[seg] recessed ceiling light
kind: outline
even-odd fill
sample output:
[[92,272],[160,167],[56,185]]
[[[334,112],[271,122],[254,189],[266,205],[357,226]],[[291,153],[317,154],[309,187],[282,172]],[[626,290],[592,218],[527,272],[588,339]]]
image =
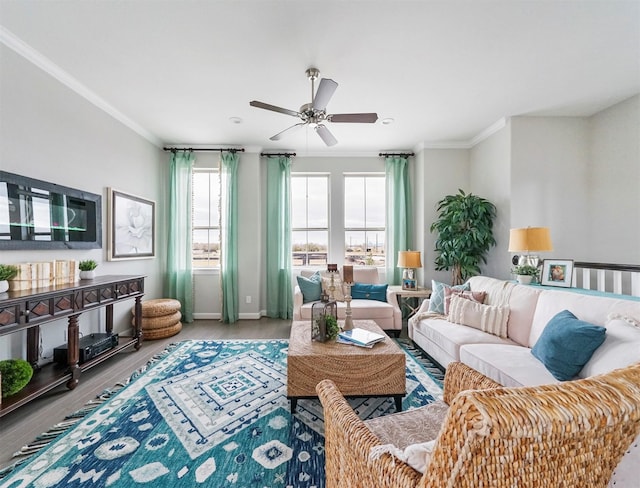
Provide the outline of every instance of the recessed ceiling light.
[[234,116],[229,118],[229,121],[235,124],[239,124],[242,123],[242,119],[240,117],[236,117]]
[[382,120],[382,124],[385,125],[389,125],[393,123],[394,121],[394,119],[392,118],[385,118],[383,119]]

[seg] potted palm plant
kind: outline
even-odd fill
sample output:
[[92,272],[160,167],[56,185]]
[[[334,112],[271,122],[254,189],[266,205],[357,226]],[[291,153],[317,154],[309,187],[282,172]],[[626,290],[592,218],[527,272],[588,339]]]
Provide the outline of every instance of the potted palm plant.
[[496,244],[492,231],[493,221],[496,215],[496,207],[490,201],[459,189],[458,193],[454,195],[448,195],[438,202],[437,210],[439,215],[438,219],[431,224],[430,231],[438,234],[435,246],[436,257],[435,262],[436,270],[452,270],[452,285],[460,284],[470,277],[480,273],[480,262],[486,263],[486,254],[492,246]]
[[7,291],[9,287],[8,280],[14,278],[17,274],[18,270],[17,266],[0,264],[0,293],[3,293]]

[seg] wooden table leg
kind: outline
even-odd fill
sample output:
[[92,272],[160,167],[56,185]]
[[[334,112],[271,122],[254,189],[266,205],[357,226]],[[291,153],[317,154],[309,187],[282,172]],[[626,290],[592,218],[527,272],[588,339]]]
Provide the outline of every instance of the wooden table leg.
[[402,412],[402,395],[396,395],[394,397],[396,409],[397,412]]
[[34,371],[39,371],[40,367],[38,363],[39,355],[39,350],[40,326],[35,326],[27,329],[27,360],[32,367]]
[[79,365],[79,315],[71,315],[68,320],[68,329],[67,352],[68,365],[72,376],[66,384],[69,389],[74,389],[78,384],[81,371]]
[[139,350],[142,345],[143,336],[142,327],[142,317],[141,296],[137,296],[135,299],[134,328],[134,336],[137,340],[134,346],[136,350]]

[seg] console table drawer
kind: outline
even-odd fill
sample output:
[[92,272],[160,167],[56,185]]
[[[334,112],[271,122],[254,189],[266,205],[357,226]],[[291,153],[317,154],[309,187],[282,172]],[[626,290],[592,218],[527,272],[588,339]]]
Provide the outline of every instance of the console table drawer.
[[73,291],[62,295],[56,296],[45,297],[38,299],[25,301],[24,322],[32,324],[50,320],[59,317],[63,317],[69,314],[73,313],[74,295]]

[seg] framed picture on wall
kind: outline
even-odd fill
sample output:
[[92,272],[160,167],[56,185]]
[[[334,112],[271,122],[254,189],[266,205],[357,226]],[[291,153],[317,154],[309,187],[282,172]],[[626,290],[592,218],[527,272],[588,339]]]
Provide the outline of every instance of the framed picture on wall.
[[546,285],[562,287],[571,287],[574,262],[573,260],[549,259],[544,259],[543,266],[541,284]]
[[155,257],[155,202],[147,199],[108,188],[109,203],[108,208],[108,222],[109,228],[108,245],[108,260],[142,259]]

